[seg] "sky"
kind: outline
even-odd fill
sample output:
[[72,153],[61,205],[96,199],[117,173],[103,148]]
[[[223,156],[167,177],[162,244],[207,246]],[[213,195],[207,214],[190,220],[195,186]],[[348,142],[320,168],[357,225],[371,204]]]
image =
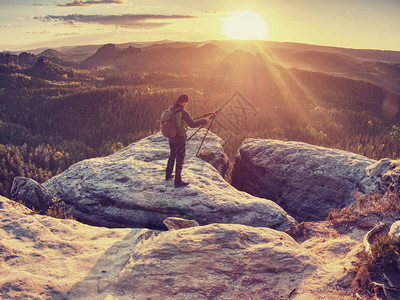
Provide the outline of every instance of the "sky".
[[[41,48],[79,45],[169,40],[178,41],[197,41],[220,40],[239,37],[226,35],[226,20],[239,12],[249,12],[265,21],[265,27],[263,39],[284,42],[295,42],[319,45],[364,49],[400,50],[400,0],[248,0],[244,1],[234,0],[123,0],[0,0],[0,51],[8,50],[13,51]],[[257,29],[240,24],[235,27],[248,32],[253,32]]]

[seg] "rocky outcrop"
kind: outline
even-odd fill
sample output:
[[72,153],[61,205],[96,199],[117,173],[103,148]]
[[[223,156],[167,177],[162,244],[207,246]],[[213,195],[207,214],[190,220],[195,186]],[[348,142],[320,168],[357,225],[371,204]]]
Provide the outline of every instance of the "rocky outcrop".
[[25,67],[30,67],[34,65],[36,63],[37,57],[33,54],[23,52],[18,55],[16,55],[8,53],[0,53],[0,65],[4,64],[5,65],[11,64],[14,65],[19,65]]
[[343,280],[348,274],[345,270],[351,266],[352,256],[348,255],[359,243],[337,235],[323,228],[318,229],[319,236],[302,246],[285,233],[267,228],[256,228],[235,224],[213,224],[163,232],[144,229],[92,227],[73,220],[62,220],[40,215],[34,215],[28,208],[0,196],[0,294],[2,299],[183,299],[217,299],[252,299],[283,299],[310,296],[306,299],[335,299],[340,295],[341,300],[353,299],[350,291],[343,287]]
[[150,299],[243,299],[251,295],[251,299],[286,299],[292,290],[299,286],[301,279],[310,276],[316,269],[319,264],[317,258],[310,252],[298,244],[285,233],[266,228],[254,228],[242,225],[211,224],[210,225],[160,233],[141,240],[137,245],[128,262],[121,271],[117,280],[109,286],[120,290],[134,290],[137,296],[144,295]]
[[[43,184],[53,195],[65,203],[68,211],[72,210],[73,216],[78,220],[88,224],[110,227],[140,227],[166,230],[162,221],[169,217],[178,217],[197,221],[201,225],[213,223],[233,223],[261,227],[268,227],[280,230],[284,230],[297,223],[294,219],[272,201],[259,198],[237,190],[227,183],[213,166],[199,158],[194,156],[205,132],[203,128],[189,143],[188,141],[183,177],[191,183],[188,187],[175,189],[173,181],[165,181],[165,168],[169,153],[168,140],[159,133],[145,138],[110,156],[85,160],[74,165],[59,175],[49,180]],[[224,157],[222,145],[223,141],[210,132],[201,150],[214,153],[216,157]],[[218,160],[218,166],[221,166],[221,160]]]
[[363,195],[370,193],[384,193],[389,189],[395,191],[399,190],[400,162],[387,159],[377,161],[369,159],[363,156],[343,151],[320,147],[298,142],[286,142],[275,140],[246,139],[241,146],[232,173],[232,185],[241,190],[256,196],[273,200],[299,221],[318,220],[324,219],[331,208],[340,208],[353,202],[356,194]]
[[19,53],[18,59],[19,57],[19,65],[24,66],[28,66],[28,67],[32,66],[36,63],[37,59],[36,55],[24,52],[20,54]]
[[20,200],[28,207],[37,211],[45,213],[49,207],[53,198],[52,194],[45,188],[40,184],[33,180],[29,178],[21,177],[15,177],[12,184],[11,193],[11,197],[16,201]]

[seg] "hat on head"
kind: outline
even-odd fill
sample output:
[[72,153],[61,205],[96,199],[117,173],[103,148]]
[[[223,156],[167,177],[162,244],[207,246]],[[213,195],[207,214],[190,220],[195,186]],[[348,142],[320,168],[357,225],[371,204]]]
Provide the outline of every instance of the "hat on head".
[[179,96],[177,101],[175,102],[180,103],[185,103],[189,101],[189,99],[188,95],[184,94],[183,94]]

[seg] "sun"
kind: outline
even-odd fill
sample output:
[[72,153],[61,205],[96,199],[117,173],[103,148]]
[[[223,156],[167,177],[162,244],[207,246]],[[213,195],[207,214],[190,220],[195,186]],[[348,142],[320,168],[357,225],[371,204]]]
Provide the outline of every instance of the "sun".
[[265,20],[255,13],[247,11],[231,12],[231,16],[224,18],[224,23],[222,33],[231,39],[250,40],[266,40],[268,37],[267,24]]

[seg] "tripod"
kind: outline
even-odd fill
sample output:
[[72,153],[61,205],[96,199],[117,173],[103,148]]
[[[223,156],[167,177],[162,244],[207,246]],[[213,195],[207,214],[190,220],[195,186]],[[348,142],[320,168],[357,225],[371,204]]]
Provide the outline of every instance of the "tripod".
[[[195,156],[197,157],[203,144],[210,129],[212,125],[214,120],[220,109],[217,109],[216,112],[206,114],[202,116],[195,118],[196,119],[205,118],[203,117],[211,116],[211,121],[203,138],[201,143]],[[188,141],[202,128],[206,125],[204,124],[195,131],[187,140]]]

